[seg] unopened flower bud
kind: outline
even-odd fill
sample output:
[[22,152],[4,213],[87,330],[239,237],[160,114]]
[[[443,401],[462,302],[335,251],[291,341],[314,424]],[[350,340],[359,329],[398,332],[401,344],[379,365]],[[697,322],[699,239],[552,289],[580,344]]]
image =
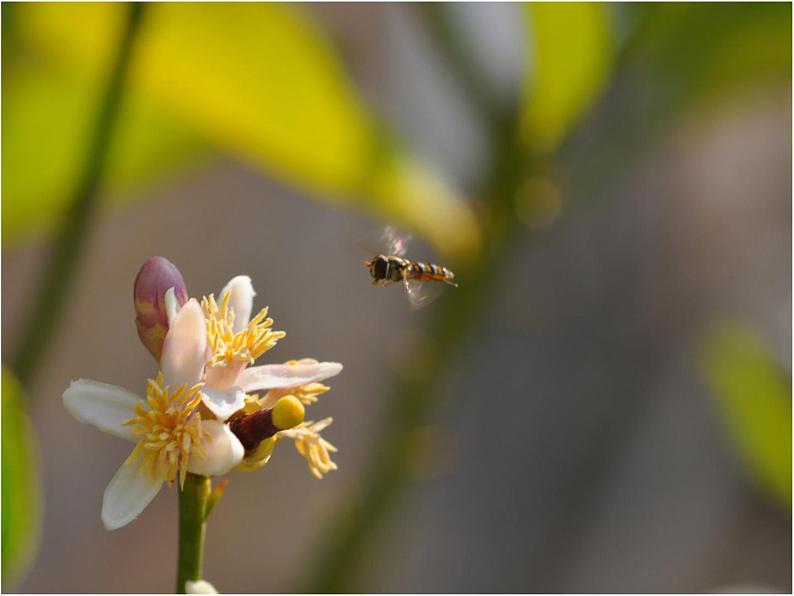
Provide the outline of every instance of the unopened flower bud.
[[186,287],[181,274],[175,265],[163,257],[156,256],[147,260],[140,269],[134,283],[134,303],[136,315],[136,325],[139,337],[146,348],[155,358],[159,362],[165,337],[169,328],[168,309],[166,305],[166,292],[172,287],[177,308],[183,306],[188,300]]
[[296,426],[303,422],[306,410],[298,399],[291,395],[283,397],[271,408],[263,410],[237,418],[229,423],[230,430],[234,433],[248,453],[257,448],[262,441],[283,430],[287,430]]

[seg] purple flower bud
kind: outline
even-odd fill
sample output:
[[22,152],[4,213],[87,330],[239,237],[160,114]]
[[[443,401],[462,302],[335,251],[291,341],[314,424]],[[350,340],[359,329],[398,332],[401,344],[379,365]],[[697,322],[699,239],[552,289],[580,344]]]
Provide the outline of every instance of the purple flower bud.
[[143,344],[155,358],[159,362],[165,337],[168,330],[168,317],[165,302],[165,293],[173,287],[178,306],[184,305],[188,299],[185,283],[177,267],[165,258],[157,256],[147,260],[140,269],[134,283],[134,303],[136,315],[136,325],[139,336]]

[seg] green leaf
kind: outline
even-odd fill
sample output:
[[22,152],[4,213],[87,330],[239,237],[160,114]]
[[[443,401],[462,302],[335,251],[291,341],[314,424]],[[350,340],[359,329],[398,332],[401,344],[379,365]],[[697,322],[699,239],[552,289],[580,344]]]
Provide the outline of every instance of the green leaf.
[[[24,43],[11,39],[11,49],[3,54],[2,159],[2,229],[4,246],[14,245],[36,233],[50,230],[59,218],[76,182],[105,75],[105,63],[95,62],[78,72],[61,67]],[[129,98],[123,105],[123,114],[113,147],[105,189],[113,200],[129,199],[129,190],[143,183],[160,181],[175,169],[184,169],[208,150],[195,133],[165,115],[163,111],[145,98]],[[28,16],[24,7],[13,7],[23,26]],[[112,39],[106,35],[110,52]]]
[[[427,236],[445,254],[466,256],[478,249],[479,231],[471,209],[448,184],[406,155],[389,137],[361,100],[331,42],[303,9],[287,4],[232,3],[155,3],[148,5],[129,83],[135,97],[148,99],[215,146],[241,157],[246,162],[319,197],[362,208],[389,220],[395,220]],[[101,71],[117,30],[121,6],[109,3],[27,4],[17,17],[17,25],[26,41],[72,72]]]
[[542,153],[552,153],[597,97],[608,77],[612,63],[612,45],[608,10],[610,6],[600,3],[562,3],[558,4],[541,2],[525,5],[530,35],[530,71],[527,76],[522,125],[522,132],[530,146]]
[[761,85],[775,84],[791,89],[791,5],[783,3],[741,3],[734,5],[703,5],[688,3],[679,5],[659,4],[650,12],[650,19],[637,48],[636,58],[644,62],[637,67],[647,76],[637,84],[649,87],[647,92],[666,102],[671,110],[692,106],[707,106],[712,109],[716,103],[724,101],[737,92],[757,93]]
[[791,508],[792,479],[791,380],[772,359],[761,341],[750,329],[736,324],[718,327],[706,339],[702,356],[702,368],[724,422],[730,440],[747,473],[760,488],[787,507]]
[[610,200],[619,184],[625,181],[643,159],[658,150],[658,144],[689,120],[702,124],[720,118],[727,105],[753,103],[764,97],[785,101],[791,92],[791,4],[787,3],[623,3],[620,11],[631,23],[623,42],[614,94],[599,106],[598,115],[587,122],[588,131],[580,138],[585,142],[567,144],[562,155],[564,169],[568,175],[568,192],[591,202]]
[[12,584],[20,579],[30,565],[37,549],[41,522],[42,502],[36,446],[32,427],[25,411],[25,401],[21,386],[9,371],[3,368],[2,373],[2,558],[3,590],[7,591]]

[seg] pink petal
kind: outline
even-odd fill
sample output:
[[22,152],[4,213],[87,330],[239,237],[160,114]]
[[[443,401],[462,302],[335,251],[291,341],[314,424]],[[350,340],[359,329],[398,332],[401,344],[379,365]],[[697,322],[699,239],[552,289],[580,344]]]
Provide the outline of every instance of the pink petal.
[[166,383],[172,387],[177,387],[184,384],[192,386],[201,380],[207,354],[207,346],[206,325],[203,312],[196,299],[191,299],[179,310],[169,330],[164,343],[161,364]]
[[240,374],[239,385],[246,392],[294,387],[322,381],[338,374],[343,370],[343,364],[334,362],[319,362],[319,363],[268,365],[249,367]]

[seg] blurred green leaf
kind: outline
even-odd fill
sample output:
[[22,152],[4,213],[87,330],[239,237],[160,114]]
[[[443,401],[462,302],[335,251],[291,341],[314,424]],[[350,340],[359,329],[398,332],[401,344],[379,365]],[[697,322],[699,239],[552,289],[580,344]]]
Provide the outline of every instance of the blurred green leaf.
[[617,70],[610,88],[610,99],[600,104],[597,118],[591,118],[574,143],[565,144],[560,161],[568,175],[565,193],[584,203],[611,200],[618,187],[643,159],[658,149],[658,145],[690,117],[705,120],[720,117],[720,111],[731,103],[746,102],[768,97],[791,101],[791,3],[628,3],[618,6],[622,12],[629,10],[630,31],[617,62]]
[[530,146],[542,153],[553,152],[602,90],[609,74],[612,62],[612,44],[608,5],[600,3],[562,3],[558,4],[541,2],[525,4],[531,41],[530,70],[527,76],[522,132]]
[[38,546],[42,507],[38,463],[33,430],[25,410],[25,403],[21,386],[9,371],[3,368],[2,373],[2,568],[4,591],[8,591],[10,585],[21,578],[29,566]]
[[757,336],[747,328],[735,324],[719,327],[708,336],[704,346],[702,364],[705,376],[724,420],[728,434],[746,470],[758,486],[786,507],[791,508],[792,478],[791,380],[775,363]]
[[681,5],[659,4],[650,12],[651,19],[637,48],[636,57],[642,59],[641,71],[650,91],[663,100],[668,100],[670,110],[685,107],[677,101],[685,101],[691,106],[711,104],[727,99],[729,92],[758,92],[759,84],[781,84],[791,88],[791,3],[742,3],[734,5],[701,5],[690,3]]
[[[38,232],[50,230],[62,212],[76,183],[84,150],[104,79],[104,64],[95,64],[89,69],[78,73],[51,65],[22,44],[3,54],[2,153],[2,229],[4,246],[12,245]],[[107,178],[109,195],[115,200],[128,198],[130,189],[143,182],[155,182],[176,168],[184,168],[208,149],[194,133],[170,118],[144,97],[125,103],[109,165]]]
[[[330,41],[302,9],[291,5],[248,3],[223,4],[155,3],[148,12],[129,81],[135,95],[149,99],[214,144],[303,189],[346,204],[352,204],[422,233],[446,255],[470,256],[478,247],[479,235],[473,212],[442,179],[411,159],[392,142],[358,96]],[[118,26],[120,7],[109,3],[27,5],[17,16],[17,24],[27,41],[74,72],[100,70]]]

